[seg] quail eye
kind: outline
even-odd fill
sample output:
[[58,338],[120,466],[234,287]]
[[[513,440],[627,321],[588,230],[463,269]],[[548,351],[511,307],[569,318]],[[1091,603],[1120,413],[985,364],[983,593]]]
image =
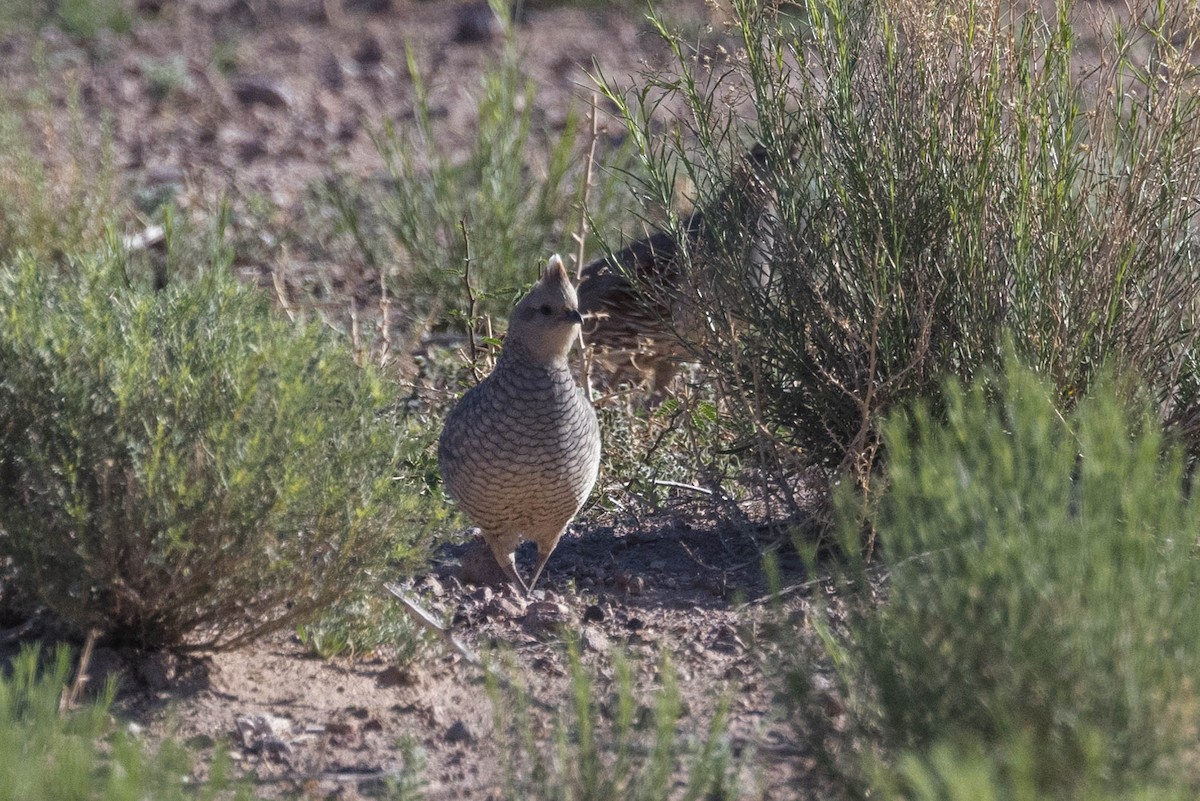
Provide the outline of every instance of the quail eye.
[[544,316],[550,316],[552,313],[552,309],[550,305],[544,304],[539,309],[540,313]]

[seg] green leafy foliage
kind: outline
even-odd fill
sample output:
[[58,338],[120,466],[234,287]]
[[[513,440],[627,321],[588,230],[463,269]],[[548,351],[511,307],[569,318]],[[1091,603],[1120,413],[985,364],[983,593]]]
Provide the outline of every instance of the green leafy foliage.
[[133,17],[120,0],[0,0],[0,35],[25,30],[35,30],[47,25],[56,26],[65,33],[85,42],[95,39],[104,29],[120,35],[132,29]]
[[120,257],[81,260],[71,266],[71,279],[27,256],[0,272],[0,555],[13,561],[19,588],[70,623],[147,646],[226,647],[307,618],[358,587],[391,560],[398,569],[412,562],[422,547],[422,484],[399,472],[429,439],[399,412],[396,387],[372,369],[357,367],[341,339],[316,324],[294,325],[273,314],[263,296],[238,284],[220,260],[158,291],[128,276]]
[[1040,786],[1035,774],[1040,765],[1027,737],[1005,745],[990,755],[979,748],[970,749],[942,742],[923,754],[909,753],[897,760],[894,767],[876,770],[872,797],[895,801],[1183,801],[1195,796],[1178,784],[1145,784],[1131,788],[1115,790],[1110,787],[1111,770],[1104,762],[1103,748],[1089,751],[1081,762],[1070,766],[1075,787],[1070,790],[1047,791]]
[[654,406],[640,405],[631,395],[606,397],[596,406],[603,438],[599,492],[593,494],[595,506],[610,510],[620,509],[628,499],[639,509],[661,508],[675,501],[705,499],[706,509],[740,497],[738,482],[749,483],[753,478],[745,469],[735,448],[727,450],[732,443],[720,423],[716,398],[709,387],[688,385],[678,388],[673,396]]
[[109,713],[115,687],[110,683],[96,699],[71,712],[60,713],[60,703],[70,671],[70,650],[58,649],[51,663],[43,667],[39,648],[27,647],[12,661],[10,674],[0,677],[0,771],[0,801],[141,801],[150,797],[160,801],[248,799],[250,794],[232,784],[228,759],[217,755],[203,784],[190,779],[190,756],[178,745],[167,740],[153,753],[134,737],[118,729]]
[[126,33],[132,28],[132,17],[119,0],[58,0],[52,4],[55,9],[51,19],[66,33],[84,40],[95,38],[101,30],[108,29],[115,33]]
[[[878,569],[859,553],[864,505],[850,490],[839,501],[842,543],[850,558],[841,582],[847,606],[844,638],[818,616],[818,630],[848,706],[852,732],[881,747],[885,760],[901,752],[927,753],[938,742],[975,743],[1021,758],[998,768],[1025,772],[1033,786],[1053,797],[1084,790],[1089,782],[1113,792],[1174,779],[1178,770],[1194,770],[1200,702],[1200,599],[1194,590],[1200,575],[1197,541],[1200,519],[1178,449],[1169,446],[1149,412],[1131,415],[1110,382],[1104,382],[1067,415],[1056,409],[1053,387],[1027,370],[1010,366],[1002,378],[949,388],[944,422],[921,405],[910,415],[894,415],[884,429],[889,456],[888,487],[877,507],[867,507],[884,548]],[[817,713],[809,716],[830,749],[842,738]]]

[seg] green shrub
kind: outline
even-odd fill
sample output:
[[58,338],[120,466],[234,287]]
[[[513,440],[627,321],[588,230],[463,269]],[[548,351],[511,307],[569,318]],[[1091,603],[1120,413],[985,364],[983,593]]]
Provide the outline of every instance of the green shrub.
[[752,482],[753,476],[743,466],[735,447],[728,450],[722,447],[731,445],[718,419],[718,409],[711,392],[705,386],[684,386],[660,404],[652,407],[639,406],[631,395],[620,398],[604,398],[598,403],[597,412],[604,437],[599,484],[601,491],[595,495],[594,504],[613,509],[623,508],[626,501],[631,498],[639,509],[660,508],[668,502],[682,498],[699,499],[710,509],[726,498],[737,498],[735,481]]
[[1151,784],[1120,790],[1105,789],[1109,771],[1100,752],[1085,753],[1084,761],[1070,767],[1078,785],[1069,792],[1061,791],[1047,792],[1039,786],[1034,774],[1038,761],[1026,738],[1015,743],[1003,746],[998,756],[990,755],[978,748],[970,749],[942,742],[923,754],[905,754],[893,768],[880,769],[874,777],[872,797],[892,801],[1184,801],[1196,795],[1179,786]]
[[320,325],[293,325],[273,314],[263,296],[238,284],[223,263],[208,265],[191,280],[171,281],[160,291],[128,278],[122,259],[111,257],[74,263],[69,280],[31,258],[20,259],[0,274],[0,556],[13,560],[21,589],[70,623],[145,646],[224,647],[300,621],[362,585],[389,558],[408,564],[421,544],[423,499],[403,471],[405,462],[428,445],[399,413],[396,387],[376,371],[355,367],[343,342]]
[[618,798],[630,801],[665,801],[675,799],[722,801],[738,797],[731,755],[724,737],[728,709],[722,704],[705,731],[690,737],[684,733],[683,710],[676,676],[669,662],[664,660],[660,685],[648,707],[636,700],[633,666],[619,655],[613,662],[612,691],[602,695],[591,672],[582,664],[576,644],[569,645],[569,697],[553,723],[552,741],[546,747],[539,741],[530,712],[531,699],[519,685],[500,687],[489,673],[489,689],[495,708],[496,729],[509,735],[519,755],[506,761],[506,798],[540,801],[607,801]]
[[248,792],[231,789],[228,760],[218,754],[203,784],[192,781],[188,753],[168,740],[153,754],[135,738],[118,729],[109,713],[115,687],[110,683],[97,698],[75,711],[61,715],[59,707],[70,669],[69,649],[58,649],[52,664],[43,669],[38,648],[26,648],[13,660],[10,675],[0,675],[0,793],[0,801],[141,801],[148,798],[165,801],[249,798]]
[[32,31],[50,25],[57,27],[70,36],[85,42],[95,39],[102,31],[107,30],[117,34],[128,33],[132,27],[133,17],[121,0],[1,0],[0,5],[0,34]]
[[[1052,380],[1063,398],[1080,397],[1104,362],[1143,378],[1166,419],[1195,435],[1197,296],[1200,292],[1197,194],[1200,190],[1200,86],[1191,58],[1197,46],[1197,4],[1144,3],[1126,15],[1112,15],[1085,53],[1074,25],[1083,24],[1066,1],[1044,13],[1039,5],[979,1],[949,5],[853,0],[813,0],[797,5],[734,1],[734,24],[720,47],[697,53],[660,23],[660,30],[676,55],[671,65],[631,91],[610,82],[605,92],[621,109],[647,175],[637,187],[657,210],[670,210],[678,176],[686,173],[709,223],[709,236],[688,248],[682,294],[704,324],[688,341],[730,399],[727,425],[782,449],[779,475],[787,481],[791,454],[868,482],[879,450],[877,424],[894,405],[938,394],[946,373],[968,380],[981,369],[998,366],[1005,336]],[[767,156],[765,222],[727,189],[751,140],[763,143]],[[757,236],[769,254],[769,272],[745,252]]]
[[[851,739],[860,738],[887,758],[902,752],[923,753],[937,742],[978,743],[986,749],[1027,740],[1026,769],[1039,790],[1051,794],[1080,790],[1086,764],[1104,768],[1093,780],[1114,792],[1172,778],[1185,767],[1195,790],[1200,691],[1200,554],[1197,550],[1200,516],[1179,450],[1168,445],[1149,411],[1132,416],[1106,381],[1069,413],[1059,412],[1051,384],[1012,366],[1002,379],[948,389],[946,420],[938,423],[924,405],[909,415],[894,415],[883,429],[889,454],[887,489],[872,512],[884,552],[877,568],[855,548],[864,523],[861,498],[849,490],[838,499],[842,543],[850,557],[841,582],[845,630],[843,639],[817,614],[818,629],[848,711]],[[832,754],[846,738],[826,725],[828,717],[816,709],[807,719]],[[809,684],[810,666],[792,676],[801,692]]]
[[166,58],[142,58],[141,67],[148,95],[157,103],[161,103],[191,89],[192,83],[186,58],[178,53]]

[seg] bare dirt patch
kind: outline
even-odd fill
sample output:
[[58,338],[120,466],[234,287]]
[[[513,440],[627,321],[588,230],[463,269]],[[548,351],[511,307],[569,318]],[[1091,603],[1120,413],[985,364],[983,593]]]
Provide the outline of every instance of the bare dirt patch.
[[[762,600],[766,591],[756,541],[747,534],[693,526],[676,519],[636,529],[593,528],[564,538],[534,599],[519,597],[506,589],[464,584],[458,578],[475,544],[444,547],[433,569],[406,586],[475,653],[512,656],[512,665],[501,672],[529,690],[536,730],[546,736],[569,701],[567,640],[574,638],[603,698],[614,692],[613,655],[620,652],[635,664],[637,695],[648,712],[667,656],[680,683],[685,712],[680,725],[699,735],[723,700],[730,701],[729,741],[743,763],[744,797],[792,797],[815,781],[814,764],[787,722],[778,718],[770,644],[763,647],[764,627],[772,618]],[[438,642],[427,646],[414,664],[398,664],[381,654],[321,661],[289,633],[234,652],[206,655],[185,663],[100,652],[97,663],[119,670],[125,686],[120,711],[155,736],[169,732],[204,752],[223,742],[265,797],[302,792],[308,797],[358,798],[405,771],[405,741],[420,750],[428,799],[501,798],[506,762],[523,757],[497,724],[481,671]],[[795,593],[781,614],[800,625],[808,609],[805,591]],[[784,558],[784,577],[801,578],[799,564]],[[522,561],[532,563],[534,553],[522,551]]]
[[[0,62],[9,92],[34,89],[48,92],[63,109],[72,90],[78,89],[86,116],[110,130],[118,164],[132,194],[178,192],[186,203],[190,193],[226,193],[234,197],[261,195],[284,210],[296,205],[308,185],[332,167],[366,175],[383,167],[368,132],[388,120],[402,126],[412,121],[415,97],[406,61],[410,50],[426,83],[442,146],[449,153],[471,136],[480,74],[502,45],[493,25],[476,37],[464,37],[463,26],[486,13],[475,3],[435,2],[356,3],[313,0],[189,0],[158,4],[158,13],[138,13],[132,32],[123,36],[104,32],[93,40],[75,41],[54,27],[8,34],[0,44]],[[564,125],[569,108],[585,105],[591,89],[589,72],[598,67],[610,76],[630,76],[665,57],[664,49],[635,12],[548,6],[524,11],[514,33],[525,73],[537,85],[538,122],[553,128]]]

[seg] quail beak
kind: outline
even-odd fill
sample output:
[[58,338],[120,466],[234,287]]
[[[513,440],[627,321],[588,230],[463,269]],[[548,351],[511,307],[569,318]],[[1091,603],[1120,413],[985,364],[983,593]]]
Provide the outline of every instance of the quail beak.
[[583,318],[580,312],[576,309],[569,309],[566,313],[566,320],[572,324],[577,324],[582,325],[583,322]]

